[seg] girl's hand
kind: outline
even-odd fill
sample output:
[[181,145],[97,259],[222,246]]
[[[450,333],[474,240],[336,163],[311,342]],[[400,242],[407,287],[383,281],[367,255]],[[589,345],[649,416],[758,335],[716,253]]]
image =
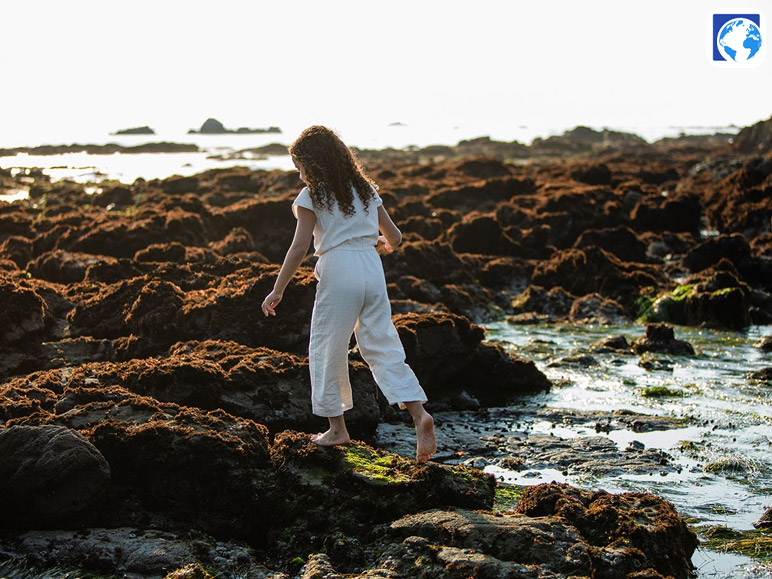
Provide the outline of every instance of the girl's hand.
[[267,296],[262,304],[261,308],[265,316],[271,315],[276,316],[274,309],[280,302],[283,298],[283,294],[278,292],[274,290]]
[[379,235],[378,240],[378,242],[383,242],[387,251],[392,252],[393,250],[392,246],[389,243],[383,235]]

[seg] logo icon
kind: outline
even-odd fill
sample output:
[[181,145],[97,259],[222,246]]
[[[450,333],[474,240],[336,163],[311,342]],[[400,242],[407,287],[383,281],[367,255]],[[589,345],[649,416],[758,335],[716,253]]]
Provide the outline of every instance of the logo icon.
[[713,61],[717,63],[727,63],[728,65],[753,66],[760,64],[763,59],[764,54],[762,50],[763,40],[761,14],[713,14],[712,55]]

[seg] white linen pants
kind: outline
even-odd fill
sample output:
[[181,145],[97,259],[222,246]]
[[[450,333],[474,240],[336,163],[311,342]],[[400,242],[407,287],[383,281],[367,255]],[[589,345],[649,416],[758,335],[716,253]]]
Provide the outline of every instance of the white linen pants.
[[414,401],[425,402],[427,398],[413,371],[405,362],[404,349],[391,319],[391,311],[381,259],[371,242],[350,242],[327,251],[320,256],[315,267],[315,274],[318,280],[310,330],[309,361],[312,392],[312,410],[315,415],[326,417],[340,416],[353,406],[348,367],[348,348],[352,331],[355,335],[360,353],[369,366],[376,383],[390,404]]

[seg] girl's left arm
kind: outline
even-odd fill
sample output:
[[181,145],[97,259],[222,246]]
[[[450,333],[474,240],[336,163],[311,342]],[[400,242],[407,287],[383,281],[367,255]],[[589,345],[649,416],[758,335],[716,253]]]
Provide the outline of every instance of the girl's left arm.
[[297,216],[297,222],[294,237],[291,245],[287,252],[273,290],[265,299],[261,307],[265,316],[276,314],[274,309],[282,299],[284,291],[305,257],[311,241],[316,220],[315,213],[307,208],[296,206]]

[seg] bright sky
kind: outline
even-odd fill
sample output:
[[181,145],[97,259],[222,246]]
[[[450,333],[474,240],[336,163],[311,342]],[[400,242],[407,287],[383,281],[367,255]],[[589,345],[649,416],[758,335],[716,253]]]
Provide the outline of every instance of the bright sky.
[[769,57],[757,68],[733,70],[714,66],[709,60],[707,22],[713,12],[759,12],[772,17],[772,2],[748,0],[740,6],[736,0],[542,0],[272,0],[219,0],[215,2],[192,0],[1,0],[0,63],[4,81],[0,93],[0,132],[11,135],[46,126],[58,133],[85,124],[113,129],[141,125],[185,129],[198,126],[209,115],[231,127],[279,125],[291,118],[298,125],[320,122],[333,125],[357,122],[372,124],[432,122],[450,124],[506,122],[526,125],[661,126],[749,124],[772,116],[772,31],[763,31]]

